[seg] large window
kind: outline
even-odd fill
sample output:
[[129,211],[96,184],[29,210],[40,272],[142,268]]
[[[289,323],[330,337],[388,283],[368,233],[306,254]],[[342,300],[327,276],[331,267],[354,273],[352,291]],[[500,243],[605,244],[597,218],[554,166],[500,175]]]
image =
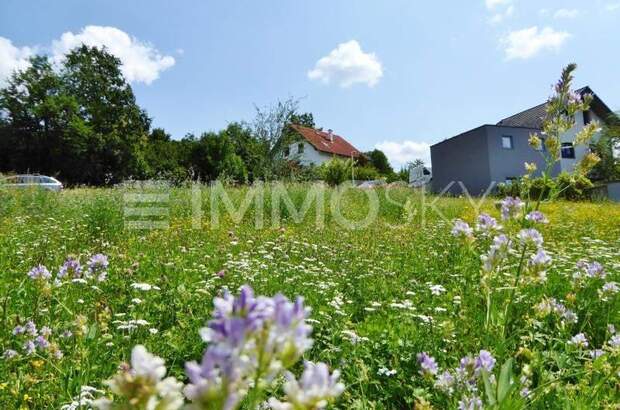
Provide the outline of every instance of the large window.
[[502,136],[502,148],[507,149],[513,149],[513,137],[511,136]]
[[301,154],[304,152],[304,145],[303,143],[299,143],[298,146],[298,153]]
[[284,157],[288,157],[290,153],[290,151],[289,147],[285,147],[284,150]]
[[573,143],[569,142],[563,142],[561,148],[561,157],[565,159],[574,159],[575,157],[575,152],[574,148]]
[[591,114],[589,110],[585,110],[587,111],[583,111],[583,115],[584,125],[588,125],[592,120],[591,118]]

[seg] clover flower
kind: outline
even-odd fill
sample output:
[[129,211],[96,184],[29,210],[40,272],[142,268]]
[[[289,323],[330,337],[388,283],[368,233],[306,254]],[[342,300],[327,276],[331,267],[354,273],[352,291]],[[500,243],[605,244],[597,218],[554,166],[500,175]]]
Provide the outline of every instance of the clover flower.
[[435,359],[431,356],[429,356],[426,352],[422,352],[417,354],[417,361],[421,368],[420,373],[424,376],[433,376],[437,374],[438,370],[438,366]]
[[451,233],[454,237],[461,238],[468,240],[473,240],[473,229],[465,222],[457,218],[454,223]]
[[570,344],[580,348],[585,348],[589,346],[588,340],[587,339],[584,333],[578,333],[578,334],[572,337],[568,342],[568,344]]
[[269,400],[269,406],[275,410],[295,409],[304,410],[323,409],[332,401],[338,397],[344,390],[344,385],[338,381],[340,373],[337,369],[330,375],[327,365],[323,363],[318,363],[306,362],[304,370],[299,381],[288,371],[285,376],[287,380],[283,388],[286,395],[287,402],[283,403],[273,398]]
[[528,221],[536,223],[546,224],[549,222],[545,215],[542,212],[538,211],[533,211],[526,215],[525,219]]
[[525,204],[520,198],[507,197],[500,201],[502,220],[508,220],[512,218],[516,218],[521,212]]
[[29,270],[28,275],[31,279],[36,280],[40,280],[45,281],[50,279],[51,278],[51,274],[48,270],[44,265],[39,265]]

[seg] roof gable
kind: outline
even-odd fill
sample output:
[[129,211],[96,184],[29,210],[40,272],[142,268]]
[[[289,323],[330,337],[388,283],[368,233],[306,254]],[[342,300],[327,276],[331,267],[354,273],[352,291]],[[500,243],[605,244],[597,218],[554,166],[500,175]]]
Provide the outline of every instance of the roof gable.
[[[497,123],[498,126],[517,127],[524,127],[529,128],[542,129],[543,123],[546,116],[547,101],[544,103],[506,118]],[[600,118],[605,120],[612,112],[602,100],[587,86],[575,91],[581,95],[588,94],[592,94],[593,98],[590,109]]]
[[353,146],[342,137],[332,133],[331,138],[329,133],[311,128],[306,127],[294,124],[290,126],[316,149],[319,151],[347,157],[358,157],[362,153]]

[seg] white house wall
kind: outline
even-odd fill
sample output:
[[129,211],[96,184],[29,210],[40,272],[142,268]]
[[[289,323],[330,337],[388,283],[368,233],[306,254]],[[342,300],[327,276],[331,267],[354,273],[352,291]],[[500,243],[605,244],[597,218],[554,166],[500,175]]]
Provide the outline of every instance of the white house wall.
[[[287,158],[291,160],[298,160],[301,165],[307,166],[313,164],[316,166],[318,166],[332,158],[331,154],[319,151],[312,145],[306,141],[298,142],[289,145],[289,155]],[[304,147],[301,155],[298,150],[298,147],[301,142]]]
[[[586,145],[574,146],[575,154],[575,159],[565,158],[561,158],[560,163],[561,171],[572,172],[576,166],[587,153],[590,148]],[[561,136],[561,142],[573,142],[578,132],[584,128],[584,119],[583,112],[577,112],[575,115],[575,125],[569,130]],[[590,112],[591,121],[595,121],[602,125],[603,121],[592,111]],[[598,132],[593,139],[596,140],[600,136]]]

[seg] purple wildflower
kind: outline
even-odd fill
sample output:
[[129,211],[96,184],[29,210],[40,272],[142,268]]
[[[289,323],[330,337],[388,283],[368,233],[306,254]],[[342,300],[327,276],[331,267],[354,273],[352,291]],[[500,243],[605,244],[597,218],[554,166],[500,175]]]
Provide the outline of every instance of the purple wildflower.
[[611,337],[609,342],[608,342],[610,347],[615,348],[616,348],[620,347],[620,335],[615,335]]
[[489,232],[500,229],[502,227],[498,224],[496,219],[485,213],[481,213],[478,218],[478,222],[476,226],[478,230],[485,232]]
[[465,222],[457,218],[454,223],[451,233],[454,236],[458,238],[473,239],[473,229]]
[[481,255],[481,259],[483,263],[483,270],[487,272],[494,270],[505,256],[510,246],[510,241],[506,235],[502,234],[493,238],[493,243],[489,249],[488,253],[485,255]]
[[444,392],[450,394],[454,391],[455,379],[453,375],[449,371],[445,371],[439,375],[435,383],[435,387]]
[[4,351],[2,356],[4,360],[9,360],[18,356],[18,352],[14,350],[10,349],[8,349]]
[[105,279],[107,273],[106,270],[109,264],[107,256],[100,254],[94,254],[88,262],[88,276],[90,277],[98,275],[98,280],[101,281]]
[[34,341],[35,345],[41,349],[45,350],[45,349],[49,348],[50,344],[49,342],[44,336],[40,335],[41,336],[37,336]]
[[589,263],[585,261],[579,261],[576,265],[581,272],[575,275],[577,279],[584,275],[590,278],[598,278],[605,279],[607,274],[604,269],[604,268],[601,264],[597,262],[593,262]]
[[589,345],[588,341],[584,333],[578,333],[578,334],[574,336],[570,339],[568,343],[577,347],[582,348],[588,347]]
[[65,277],[77,278],[81,277],[82,268],[78,260],[74,258],[68,258],[60,268],[57,277],[61,279]]
[[482,401],[479,397],[475,396],[470,397],[466,396],[463,396],[459,402],[458,405],[458,409],[461,410],[474,410],[483,409],[483,405]]
[[545,224],[549,222],[545,215],[542,212],[538,211],[533,211],[526,215],[526,220],[530,221],[531,222]]
[[605,352],[603,350],[599,349],[589,350],[589,354],[592,359],[596,359],[604,355]]
[[44,326],[40,329],[39,334],[45,337],[49,337],[52,333],[52,329],[51,328],[47,326]]
[[22,326],[19,325],[15,327],[12,332],[13,335],[20,335],[24,333],[25,332],[25,328]]
[[51,278],[51,275],[47,268],[43,265],[39,265],[29,270],[28,275],[31,279],[36,280],[47,280]]
[[475,372],[479,372],[483,370],[490,373],[493,369],[495,365],[496,361],[494,357],[493,357],[491,353],[485,350],[480,350],[479,355],[475,359]]
[[421,368],[420,373],[425,376],[432,376],[437,374],[438,370],[438,366],[435,359],[431,356],[429,356],[426,352],[422,352],[417,354],[417,361]]
[[36,351],[36,347],[34,342],[31,340],[29,340],[24,343],[23,348],[26,354],[26,355],[30,355],[34,353]]
[[545,275],[545,269],[551,264],[552,258],[541,248],[539,248],[536,253],[531,256],[529,261],[528,266],[531,272],[539,274],[540,277],[544,279]]
[[501,211],[502,219],[506,220],[517,217],[520,213],[525,204],[520,198],[506,197],[500,202],[501,206]]
[[36,336],[38,333],[36,325],[33,321],[29,321],[25,324],[24,328],[25,332],[26,333],[31,336]]
[[541,234],[534,228],[528,229],[523,229],[518,233],[518,237],[523,245],[527,245],[529,244],[533,245],[538,248],[542,246],[543,242],[543,238]]

